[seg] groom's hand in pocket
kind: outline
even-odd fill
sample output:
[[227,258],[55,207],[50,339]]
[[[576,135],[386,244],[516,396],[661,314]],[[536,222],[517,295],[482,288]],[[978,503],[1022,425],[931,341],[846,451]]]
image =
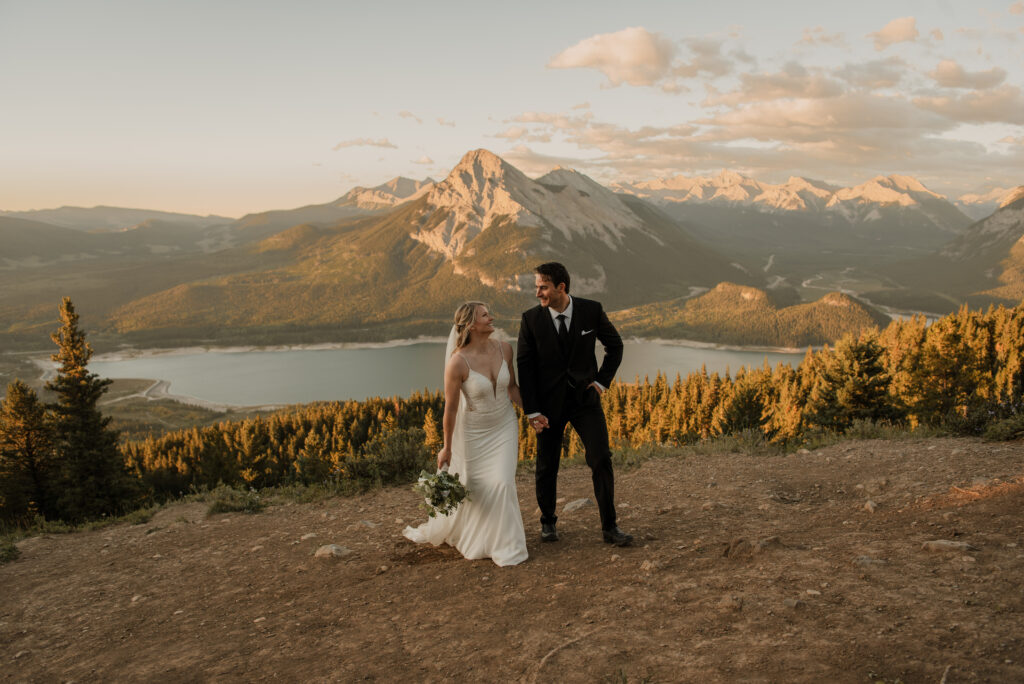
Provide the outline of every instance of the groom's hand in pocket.
[[599,396],[603,394],[605,390],[605,388],[599,384],[595,380],[595,382],[590,383],[589,387],[595,390]]

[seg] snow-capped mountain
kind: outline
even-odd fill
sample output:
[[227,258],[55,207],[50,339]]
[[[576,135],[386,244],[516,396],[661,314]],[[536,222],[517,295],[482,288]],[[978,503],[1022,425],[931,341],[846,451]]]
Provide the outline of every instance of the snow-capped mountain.
[[420,197],[432,187],[434,181],[429,178],[419,181],[402,177],[396,177],[380,185],[372,187],[357,186],[332,202],[305,206],[293,209],[275,210],[246,215],[233,224],[236,241],[246,242],[263,238],[286,228],[302,224],[328,225],[344,220],[366,215],[383,212]]
[[618,191],[629,193],[663,204],[692,202],[725,205],[751,205],[765,210],[802,211],[822,208],[836,188],[820,182],[793,176],[785,184],[772,184],[764,183],[732,171],[724,170],[719,175],[712,177],[702,176],[690,178],[681,175],[670,178],[632,183],[622,183],[611,186]]
[[970,193],[959,196],[954,203],[961,211],[973,219],[979,220],[990,215],[997,209],[1004,205],[1006,201],[1015,191],[1020,189],[997,187],[983,193]]
[[334,207],[352,206],[368,210],[375,210],[393,207],[416,198],[428,191],[435,181],[429,177],[423,180],[415,180],[404,177],[396,177],[380,185],[370,188],[359,186],[355,187],[333,203]]
[[687,178],[683,176],[636,183],[622,183],[612,186],[618,191],[631,193],[650,200],[664,207],[672,207],[674,216],[685,217],[685,204],[700,204],[724,207],[746,207],[766,213],[800,212],[820,215],[826,222],[865,226],[875,223],[882,225],[898,217],[901,223],[922,223],[947,234],[958,234],[971,221],[942,196],[929,190],[914,178],[899,175],[879,176],[854,187],[843,188],[800,177],[792,177],[782,184],[765,183],[726,169],[714,177]]
[[941,251],[942,256],[957,261],[988,257],[994,263],[1006,258],[1012,248],[1024,238],[1024,185],[1004,193],[998,209],[986,218],[972,225],[965,233],[948,244]]
[[726,278],[746,280],[747,276],[718,254],[695,241],[681,226],[650,204],[631,196],[617,194],[577,171],[558,167],[535,181],[490,151],[479,149],[467,153],[443,181],[436,184],[418,200],[408,205],[416,217],[409,237],[452,263],[456,274],[468,276],[499,290],[529,292],[533,286],[533,265],[552,258],[565,262],[575,274],[574,291],[582,294],[620,289],[626,293],[652,285],[678,287]]
[[466,154],[445,180],[435,185],[426,195],[426,202],[433,216],[443,215],[440,221],[427,221],[411,236],[451,260],[462,253],[467,244],[497,221],[507,221],[519,226],[558,232],[566,241],[585,236],[599,239],[611,249],[617,249],[629,231],[645,231],[644,224],[636,214],[614,193],[585,176],[569,169],[557,169],[534,181],[490,151],[479,149]]

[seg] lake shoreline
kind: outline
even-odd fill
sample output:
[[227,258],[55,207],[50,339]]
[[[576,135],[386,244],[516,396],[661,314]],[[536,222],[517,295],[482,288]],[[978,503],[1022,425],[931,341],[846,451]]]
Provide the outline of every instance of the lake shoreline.
[[[101,363],[114,363],[190,356],[260,354],[282,352],[383,350],[424,345],[435,347],[446,343],[446,337],[420,336],[373,343],[329,343],[286,345],[239,345],[227,346],[197,345],[173,348],[126,349],[95,355],[92,360]],[[169,400],[182,404],[218,412],[237,410],[264,411],[320,401],[346,401],[346,397],[277,401],[271,396],[264,396],[249,404],[244,397],[229,397],[201,398],[193,387],[174,388],[175,382],[151,368],[139,369],[140,373],[130,377],[152,383],[146,389],[130,396],[137,401]],[[792,364],[799,363],[800,348],[739,346],[689,340],[629,337],[623,340],[627,346],[637,344],[691,350],[698,358],[698,364],[690,372],[699,372],[701,352],[715,353],[780,354],[793,356]],[[669,378],[675,375],[672,364],[653,366],[650,371],[634,373],[628,363],[620,372],[620,383],[631,384],[646,377],[654,377],[658,371]],[[40,379],[43,383],[54,377],[58,365],[42,352],[30,360],[40,372]],[[382,387],[382,392],[371,396],[404,396],[403,391],[391,392]],[[500,329],[494,334],[497,339],[514,342],[506,332]],[[708,359],[709,372],[722,371],[713,359]],[[759,367],[760,363],[733,364],[734,370],[740,366]],[[316,365],[322,363],[318,357],[305,363]],[[634,358],[649,359],[644,353]],[[114,373],[113,377],[127,378]],[[422,360],[417,367],[423,368]]]

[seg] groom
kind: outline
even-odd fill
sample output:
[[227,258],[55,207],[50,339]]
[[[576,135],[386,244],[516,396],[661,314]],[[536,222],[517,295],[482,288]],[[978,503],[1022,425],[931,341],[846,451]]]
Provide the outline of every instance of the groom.
[[[619,546],[630,545],[632,537],[617,528],[614,504],[614,480],[607,427],[600,397],[610,384],[622,358],[624,344],[598,302],[569,296],[570,276],[562,264],[550,261],[535,268],[536,295],[541,304],[523,313],[518,340],[517,361],[523,406],[533,428],[537,431],[536,492],[541,514],[542,541],[557,542],[556,487],[565,425],[571,424],[585,446],[586,461],[591,471],[605,542]],[[604,346],[605,357],[599,370],[595,358],[595,338]]]

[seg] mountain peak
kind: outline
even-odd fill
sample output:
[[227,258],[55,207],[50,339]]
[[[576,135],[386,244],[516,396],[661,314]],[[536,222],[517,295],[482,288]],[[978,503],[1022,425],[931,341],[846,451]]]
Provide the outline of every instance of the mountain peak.
[[500,157],[487,149],[479,148],[466,153],[448,175],[450,179],[453,175],[468,171],[474,175],[482,175],[486,177],[494,177],[502,174],[513,167]]
[[1024,199],[1024,185],[1021,185],[1012,190],[1000,201],[999,208],[1004,208],[1021,200]]
[[555,170],[535,181],[490,151],[479,149],[468,152],[452,170],[444,181],[433,186],[427,196],[427,206],[445,212],[433,214],[441,219],[440,224],[426,218],[413,237],[454,261],[467,244],[497,221],[507,221],[519,226],[554,229],[568,240],[587,235],[596,237],[615,250],[622,241],[625,230],[642,228],[642,222],[615,194],[579,172],[569,169]]

